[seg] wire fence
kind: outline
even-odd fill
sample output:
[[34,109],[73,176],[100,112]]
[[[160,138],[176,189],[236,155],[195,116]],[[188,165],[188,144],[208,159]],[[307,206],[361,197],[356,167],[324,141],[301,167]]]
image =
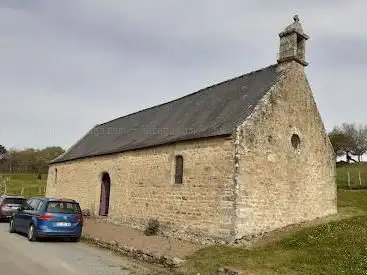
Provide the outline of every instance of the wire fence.
[[27,197],[34,196],[43,196],[46,192],[46,186],[29,186],[25,185],[17,186],[13,186],[10,184],[5,184],[0,189],[0,193],[4,195],[18,195]]
[[39,184],[19,183],[19,181],[11,180],[11,177],[0,175],[0,195],[18,195],[27,197],[34,196],[42,196],[45,194],[46,190],[46,185],[44,184]]
[[337,171],[337,175],[336,179],[337,183],[339,189],[367,189],[367,170],[365,169],[358,169],[358,167],[352,167],[350,168],[346,168],[338,169]]

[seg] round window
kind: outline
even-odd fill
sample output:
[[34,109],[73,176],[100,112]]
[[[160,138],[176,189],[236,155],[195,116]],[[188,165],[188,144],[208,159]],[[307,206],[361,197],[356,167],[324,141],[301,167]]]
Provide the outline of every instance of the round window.
[[292,146],[296,149],[298,149],[300,145],[300,139],[299,135],[295,134],[293,134],[291,138],[291,142]]

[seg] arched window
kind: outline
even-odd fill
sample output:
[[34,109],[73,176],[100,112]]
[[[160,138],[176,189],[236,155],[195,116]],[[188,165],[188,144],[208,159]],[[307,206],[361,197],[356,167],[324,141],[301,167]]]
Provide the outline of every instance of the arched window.
[[293,134],[291,138],[291,143],[294,149],[298,149],[300,145],[301,140],[300,139],[299,135],[295,134]]
[[177,155],[175,158],[175,184],[182,184],[183,182],[183,157],[181,155]]

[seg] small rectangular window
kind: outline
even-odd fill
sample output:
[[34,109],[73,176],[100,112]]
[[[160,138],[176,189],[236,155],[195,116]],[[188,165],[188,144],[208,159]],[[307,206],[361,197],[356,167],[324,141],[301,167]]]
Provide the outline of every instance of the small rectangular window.
[[54,182],[54,184],[57,184],[57,173],[58,171],[56,167],[55,169]]
[[181,155],[177,155],[175,159],[175,184],[182,184],[183,182],[183,157]]

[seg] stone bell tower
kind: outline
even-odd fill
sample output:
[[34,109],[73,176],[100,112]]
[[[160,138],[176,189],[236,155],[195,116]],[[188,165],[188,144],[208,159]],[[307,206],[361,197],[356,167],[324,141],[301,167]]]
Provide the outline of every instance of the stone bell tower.
[[292,61],[295,61],[304,66],[307,66],[308,64],[305,59],[305,43],[309,36],[304,33],[303,30],[302,25],[300,24],[298,15],[293,16],[294,22],[288,26],[279,34],[280,40],[280,44],[277,62],[280,64]]

